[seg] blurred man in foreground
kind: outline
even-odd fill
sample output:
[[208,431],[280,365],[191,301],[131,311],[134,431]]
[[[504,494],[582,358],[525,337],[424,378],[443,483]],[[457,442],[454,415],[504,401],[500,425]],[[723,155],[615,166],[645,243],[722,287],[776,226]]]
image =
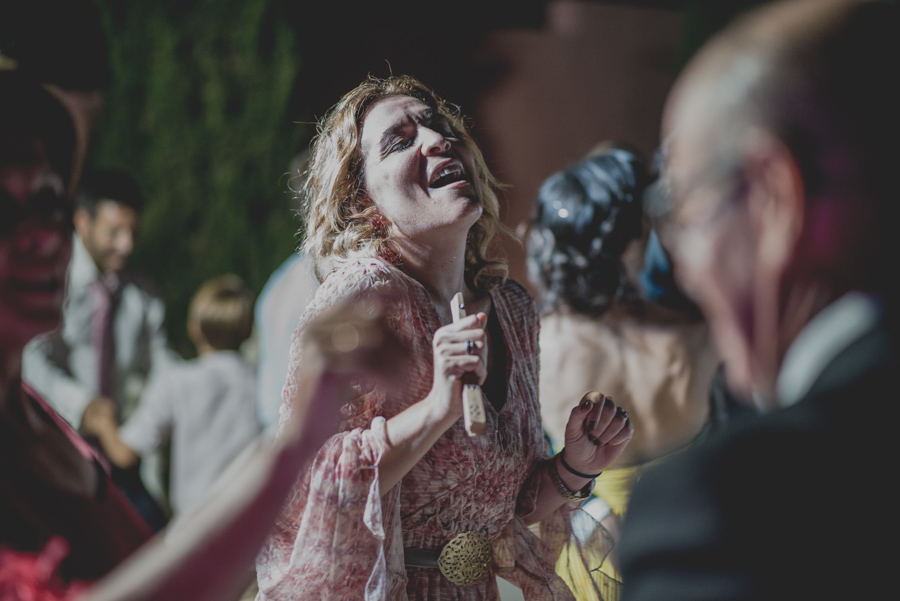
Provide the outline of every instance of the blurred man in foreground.
[[[198,510],[182,527],[156,537],[117,490],[95,451],[21,377],[22,352],[28,339],[60,326],[67,266],[72,253],[71,208],[85,145],[78,125],[77,108],[56,86],[38,84],[34,76],[8,60],[0,71],[0,323],[0,513],[0,597],[5,601],[47,600],[112,601],[221,601],[236,599],[244,591],[255,560],[300,472],[338,425],[339,408],[349,401],[349,382],[366,376],[389,390],[408,370],[408,351],[385,326],[379,298],[355,299],[323,316],[310,327],[304,340],[304,386],[289,420],[284,421],[278,443],[263,438],[230,466]],[[333,346],[339,328],[345,335],[349,326],[357,343],[351,348]]]
[[680,456],[663,470],[648,473],[636,488],[625,526],[621,551],[626,600],[735,599],[868,599],[883,596],[890,584],[892,554],[884,552],[897,533],[895,507],[889,505],[897,407],[897,336],[891,237],[897,222],[898,105],[895,64],[900,54],[900,21],[896,4],[845,0],[799,0],[768,5],[736,22],[703,48],[676,84],[664,114],[664,134],[669,142],[666,173],[672,205],[668,217],[677,277],[710,321],[734,390],[755,400],[763,414]]

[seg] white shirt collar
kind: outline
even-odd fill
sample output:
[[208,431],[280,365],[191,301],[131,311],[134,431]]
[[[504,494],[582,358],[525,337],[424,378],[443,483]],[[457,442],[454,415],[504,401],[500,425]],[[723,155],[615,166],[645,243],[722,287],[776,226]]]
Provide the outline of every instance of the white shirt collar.
[[817,378],[824,370],[830,361],[852,342],[877,323],[880,315],[880,305],[875,297],[859,292],[851,292],[841,297],[817,314],[801,331],[789,348],[782,363],[776,384],[776,392],[779,406],[783,408],[795,404],[807,393]]

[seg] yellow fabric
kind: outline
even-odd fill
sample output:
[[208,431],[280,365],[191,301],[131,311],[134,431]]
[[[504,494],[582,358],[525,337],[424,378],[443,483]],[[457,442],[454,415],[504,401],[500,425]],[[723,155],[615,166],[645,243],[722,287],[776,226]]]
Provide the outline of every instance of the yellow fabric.
[[[569,587],[575,596],[577,601],[619,601],[621,593],[621,579],[609,560],[604,558],[585,556],[584,550],[575,543],[570,541],[563,550],[556,564],[556,571]],[[598,567],[588,567],[598,565]]]
[[613,514],[620,517],[624,515],[630,498],[632,489],[639,475],[643,472],[645,464],[625,467],[605,471],[597,478],[593,492],[594,496],[601,498],[610,508]]
[[[573,540],[563,548],[556,565],[556,571],[570,588],[578,601],[619,601],[621,595],[622,579],[608,557],[593,556]],[[645,463],[605,471],[597,478],[593,493],[607,504],[614,515],[620,518],[625,516],[633,487],[645,471],[665,461],[679,451],[674,451],[664,456]]]
[[644,463],[604,471],[596,480],[593,492],[594,496],[601,498],[610,508],[613,514],[619,517],[624,517],[634,486],[644,472],[666,461],[671,457],[686,447],[682,447],[665,455]]

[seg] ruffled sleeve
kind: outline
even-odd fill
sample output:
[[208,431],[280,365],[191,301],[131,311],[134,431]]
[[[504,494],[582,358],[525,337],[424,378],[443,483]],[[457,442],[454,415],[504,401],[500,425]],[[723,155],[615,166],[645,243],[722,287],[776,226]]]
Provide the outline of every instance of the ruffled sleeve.
[[[382,497],[379,492],[378,466],[385,447],[385,419],[382,415],[384,398],[377,389],[356,382],[357,397],[342,409],[343,422],[340,432],[329,439],[298,481],[272,534],[257,560],[257,573],[260,592],[257,599],[271,601],[321,599],[387,599],[386,591],[402,587],[405,575],[386,559],[385,546],[400,550],[396,489]],[[324,281],[293,334],[289,371],[283,393],[279,432],[290,418],[298,388],[297,367],[302,360],[299,341],[308,323],[318,315],[345,299],[391,285],[391,268],[376,260],[351,263]]]

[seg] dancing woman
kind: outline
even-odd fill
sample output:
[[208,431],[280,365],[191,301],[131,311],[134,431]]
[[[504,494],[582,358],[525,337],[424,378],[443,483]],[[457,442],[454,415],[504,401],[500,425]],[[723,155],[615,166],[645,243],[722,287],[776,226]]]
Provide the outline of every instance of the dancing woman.
[[[571,410],[564,450],[553,458],[545,455],[537,393],[539,320],[533,301],[521,285],[505,278],[506,264],[488,254],[501,228],[495,182],[461,117],[424,85],[409,77],[370,78],[348,94],[323,119],[314,145],[306,187],[306,252],[315,259],[322,284],[294,334],[299,341],[310,319],[350,295],[386,290],[394,300],[384,309],[389,326],[410,349],[413,360],[404,386],[389,395],[364,380],[357,383],[357,397],[344,407],[341,432],[328,440],[300,481],[257,565],[261,600],[313,599],[420,600],[439,599],[498,599],[496,576],[508,579],[533,600],[573,599],[572,593],[555,572],[555,553],[566,540],[571,511],[590,494],[594,477],[619,456],[633,433],[628,417],[601,393],[590,393]],[[477,380],[484,393],[487,434],[470,438],[464,426],[461,393],[464,375]],[[281,420],[288,421],[303,380],[296,375],[305,358],[295,345],[284,393]],[[468,317],[453,323],[450,300],[461,291]],[[541,540],[527,526],[540,521]]]

